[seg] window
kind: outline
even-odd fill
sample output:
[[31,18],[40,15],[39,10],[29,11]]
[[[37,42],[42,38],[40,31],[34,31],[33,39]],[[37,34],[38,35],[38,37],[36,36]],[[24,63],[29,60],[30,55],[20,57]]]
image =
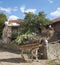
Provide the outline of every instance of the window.
[[12,35],[11,33],[12,40],[16,39],[18,35],[18,27],[12,27]]

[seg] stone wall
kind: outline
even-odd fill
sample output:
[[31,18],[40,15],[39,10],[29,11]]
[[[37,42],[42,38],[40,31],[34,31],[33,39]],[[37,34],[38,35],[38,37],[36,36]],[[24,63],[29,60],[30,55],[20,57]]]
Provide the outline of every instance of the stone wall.
[[47,47],[47,55],[48,59],[52,59],[50,60],[56,59],[60,59],[60,43],[49,43]]
[[11,27],[5,26],[3,30],[3,32],[2,39],[4,44],[8,44],[7,43],[9,44],[10,43],[11,31]]

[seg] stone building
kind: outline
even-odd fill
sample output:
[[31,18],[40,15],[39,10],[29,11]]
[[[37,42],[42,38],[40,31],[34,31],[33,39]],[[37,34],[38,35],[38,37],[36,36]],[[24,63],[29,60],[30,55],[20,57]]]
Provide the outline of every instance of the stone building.
[[52,20],[52,24],[50,24],[54,29],[55,32],[54,33],[53,37],[49,40],[50,42],[60,40],[60,18],[57,18]]
[[5,26],[3,30],[3,35],[2,36],[3,42],[4,44],[8,44],[13,40],[19,35],[19,28],[20,28],[23,21],[24,20],[18,19],[16,20],[10,20],[5,22]]
[[[52,60],[57,59],[59,59],[60,61],[60,18],[57,18],[51,21],[53,22],[45,27],[49,28],[47,27],[53,27],[54,31],[54,33],[50,39],[49,39],[47,44],[45,45],[47,46],[40,47],[39,53],[40,55],[39,54],[40,59],[46,59],[44,58]],[[47,32],[47,34],[48,34],[48,33]],[[45,50],[45,51],[44,52],[44,50]]]
[[57,19],[52,20],[52,24],[50,24],[54,29],[54,34],[50,40],[49,39],[49,43],[47,49],[47,55],[48,59],[60,59],[60,18],[55,18]]

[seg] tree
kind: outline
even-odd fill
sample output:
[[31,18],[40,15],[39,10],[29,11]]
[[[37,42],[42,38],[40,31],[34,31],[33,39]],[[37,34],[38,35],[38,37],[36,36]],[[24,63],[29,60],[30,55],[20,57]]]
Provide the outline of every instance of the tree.
[[7,18],[5,14],[4,13],[0,13],[0,26],[2,26],[3,25],[6,20],[7,22]]
[[0,39],[2,35],[3,26],[5,21],[7,21],[7,18],[5,14],[4,13],[0,13]]
[[35,20],[35,22],[38,28],[39,30],[39,28],[41,29],[45,28],[43,27],[51,22],[50,21],[47,17],[46,19],[46,14],[43,12],[39,12]]
[[23,34],[24,33],[29,32],[33,32],[35,27],[34,23],[36,15],[30,12],[29,13],[25,13],[24,24],[23,22],[22,29]]
[[45,25],[49,24],[50,22],[48,18],[46,18],[46,16],[44,12],[39,12],[37,15],[30,12],[29,13],[25,13],[25,16],[23,26],[21,29],[22,29],[23,33],[25,33],[29,31],[30,32],[40,33],[41,31],[41,29],[43,29]]
[[[23,34],[17,37],[17,38],[13,43],[17,42],[15,43],[20,44],[25,42],[25,41],[29,39],[30,41],[34,40],[38,40],[36,39],[40,40],[41,35],[41,31],[44,27],[46,25],[50,22],[48,18],[47,20],[45,13],[43,12],[39,12],[37,15],[30,12],[29,13],[25,13],[25,16],[24,21],[20,30],[20,32]],[[33,40],[30,40],[31,39]]]

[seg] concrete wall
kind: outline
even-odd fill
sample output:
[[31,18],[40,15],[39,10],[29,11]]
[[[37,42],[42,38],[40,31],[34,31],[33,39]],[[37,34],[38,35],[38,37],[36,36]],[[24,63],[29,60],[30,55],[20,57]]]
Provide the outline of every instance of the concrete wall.
[[60,59],[60,43],[56,43],[52,44],[54,43],[49,43],[47,47],[47,55],[48,59],[52,59],[50,60],[56,59]]

